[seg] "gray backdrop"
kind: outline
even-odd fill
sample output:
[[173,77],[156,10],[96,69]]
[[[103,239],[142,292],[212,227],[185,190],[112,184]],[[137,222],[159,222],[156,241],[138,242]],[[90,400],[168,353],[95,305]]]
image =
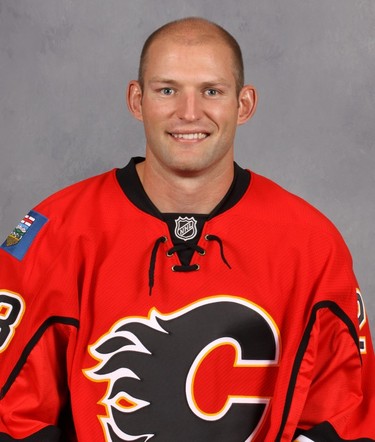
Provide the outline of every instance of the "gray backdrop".
[[0,0],[0,141],[1,151],[0,174],[0,236],[4,239],[23,215],[44,197],[70,183],[126,163],[129,157],[144,152],[143,126],[128,115],[124,98],[127,81],[136,77],[138,57],[144,39],[156,27],[175,18],[197,15],[216,21],[234,34],[242,46],[247,73],[247,81],[255,85],[259,94],[259,105],[255,117],[239,130],[237,138],[237,162],[275,180],[291,191],[300,195],[324,212],[339,228],[351,250],[374,333],[375,329],[375,235],[373,225],[375,217],[374,187],[375,183],[375,0],[77,0]]

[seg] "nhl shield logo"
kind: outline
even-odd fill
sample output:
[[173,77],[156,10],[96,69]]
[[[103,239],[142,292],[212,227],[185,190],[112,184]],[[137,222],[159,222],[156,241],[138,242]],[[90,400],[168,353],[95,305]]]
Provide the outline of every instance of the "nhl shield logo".
[[187,241],[194,238],[197,234],[197,222],[194,217],[183,217],[179,216],[175,221],[176,226],[175,227],[175,236],[180,239],[184,241]]

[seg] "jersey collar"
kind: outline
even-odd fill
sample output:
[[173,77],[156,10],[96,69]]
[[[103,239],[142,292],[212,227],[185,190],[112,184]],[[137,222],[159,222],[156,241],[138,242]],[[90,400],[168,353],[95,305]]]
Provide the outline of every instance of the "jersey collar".
[[[128,199],[141,210],[164,221],[163,215],[148,197],[142,185],[136,170],[136,164],[144,161],[144,157],[135,157],[123,168],[116,170],[116,176],[120,186]],[[236,204],[242,197],[248,188],[251,179],[251,175],[249,171],[242,168],[236,163],[234,163],[234,178],[230,188],[224,197],[211,213],[207,214],[209,219],[222,213],[228,210]]]

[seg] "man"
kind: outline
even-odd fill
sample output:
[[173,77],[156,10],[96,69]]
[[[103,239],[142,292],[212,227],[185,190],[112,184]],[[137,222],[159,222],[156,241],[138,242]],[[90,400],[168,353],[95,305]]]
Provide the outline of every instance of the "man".
[[0,441],[162,441],[202,442],[207,441],[375,441],[375,406],[374,355],[364,304],[353,272],[350,254],[335,227],[310,205],[265,178],[235,165],[233,151],[236,127],[252,118],[256,105],[255,88],[244,84],[241,52],[235,40],[219,26],[201,19],[190,18],[168,24],[149,36],[142,53],[138,80],[129,83],[127,96],[129,111],[145,125],[146,158],[135,158],[125,167],[84,181],[56,193],[30,212],[1,245],[0,286],[1,345],[0,350]]

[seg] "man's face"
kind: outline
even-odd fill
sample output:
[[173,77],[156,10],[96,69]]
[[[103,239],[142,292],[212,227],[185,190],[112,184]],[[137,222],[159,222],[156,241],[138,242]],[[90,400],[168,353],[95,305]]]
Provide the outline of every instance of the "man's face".
[[160,38],[151,45],[145,67],[143,92],[140,96],[140,112],[138,117],[144,124],[146,139],[146,161],[165,171],[185,175],[195,175],[221,165],[233,163],[233,144],[237,125],[239,121],[239,99],[236,93],[236,84],[233,69],[232,54],[231,49],[216,38],[200,44],[188,45],[172,39]]

